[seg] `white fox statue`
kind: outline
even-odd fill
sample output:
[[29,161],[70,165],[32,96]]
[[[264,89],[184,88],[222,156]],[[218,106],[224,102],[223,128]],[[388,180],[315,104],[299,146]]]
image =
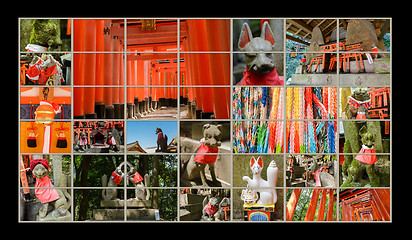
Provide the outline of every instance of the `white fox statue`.
[[261,178],[261,172],[263,168],[263,162],[260,155],[256,161],[253,156],[250,161],[250,165],[253,175],[253,180],[247,176],[243,176],[242,179],[248,183],[247,187],[259,192],[260,196],[257,202],[259,204],[266,205],[271,204],[275,204],[277,201],[276,185],[278,176],[278,168],[274,160],[271,161],[267,169],[267,181]]

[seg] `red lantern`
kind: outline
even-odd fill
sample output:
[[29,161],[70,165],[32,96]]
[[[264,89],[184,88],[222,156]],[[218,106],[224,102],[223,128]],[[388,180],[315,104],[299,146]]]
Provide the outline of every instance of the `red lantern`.
[[55,114],[59,113],[61,112],[61,108],[58,104],[51,102],[47,100],[42,100],[37,108],[35,112],[35,119],[37,120],[36,123],[41,123],[46,125],[50,125],[54,122],[50,120],[54,118]]

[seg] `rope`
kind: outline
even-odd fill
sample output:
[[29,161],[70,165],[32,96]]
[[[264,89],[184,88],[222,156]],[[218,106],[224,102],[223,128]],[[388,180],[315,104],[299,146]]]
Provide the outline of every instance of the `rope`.
[[331,87],[330,90],[330,95],[329,93],[330,101],[330,109],[329,114],[330,112],[330,118],[335,119],[337,119],[337,88],[335,87]]
[[[295,153],[300,153],[300,133],[299,124],[298,120],[293,122],[294,126],[294,149]],[[294,102],[293,119],[299,119],[300,110],[299,107],[300,106],[299,99],[299,88],[295,87],[297,88],[294,88]]]
[[[291,119],[292,111],[293,92],[293,88],[289,87],[286,90],[286,119]],[[286,146],[287,146],[291,145],[289,144],[290,138],[289,140],[290,134],[290,122],[287,122],[286,127]]]
[[314,128],[313,123],[311,120],[309,123],[308,121],[308,144],[310,152],[311,153],[316,153],[316,143],[315,136],[314,132],[315,132]]
[[[282,106],[283,105],[279,103],[280,91],[281,88],[277,87],[273,88],[272,99],[272,105],[269,119],[278,119],[278,111],[283,109],[283,108],[278,106]],[[277,142],[277,136],[276,138],[277,132],[277,126],[276,128],[277,122],[275,121],[270,121],[269,124],[269,153],[274,153]]]
[[314,93],[313,95],[313,100],[316,105],[320,111],[322,118],[323,119],[327,119],[328,117],[327,111],[324,105],[320,100]]
[[[284,137],[284,122],[282,121],[278,121],[280,122],[276,122],[276,143],[277,141],[276,149],[276,153],[281,153],[283,152],[282,147],[283,149]],[[284,88],[280,88],[279,97],[279,106],[283,106],[284,102]],[[278,108],[277,115],[277,119],[283,119],[284,117],[283,108]]]

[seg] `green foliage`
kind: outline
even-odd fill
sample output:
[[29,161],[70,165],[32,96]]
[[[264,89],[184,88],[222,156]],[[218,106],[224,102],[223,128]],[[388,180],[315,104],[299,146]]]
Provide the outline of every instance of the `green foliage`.
[[[102,187],[102,174],[106,174],[109,178],[112,173],[124,160],[123,156],[113,155],[74,155],[74,171],[73,175],[75,187]],[[177,187],[177,156],[173,155],[150,156],[144,155],[128,155],[127,159],[139,173],[143,176],[147,173],[150,177],[150,182],[149,187]],[[91,190],[79,190],[75,189],[74,194],[75,221],[77,220],[93,219],[93,209],[100,209],[101,193],[101,189]],[[160,217],[163,220],[177,220],[177,191],[174,189],[163,189],[150,189],[151,193],[150,201],[153,201],[153,192],[158,191],[158,202]],[[153,182],[154,172],[154,168],[153,164],[156,157],[159,161],[158,178],[158,186],[154,186]],[[130,182],[127,186],[127,198],[135,198],[134,184]],[[124,178],[119,185],[117,198],[124,199]],[[87,216],[83,219],[79,219],[79,212],[87,211]],[[81,205],[83,199],[87,199],[87,205]],[[86,179],[82,179],[85,175]],[[128,167],[127,171],[131,170]]]

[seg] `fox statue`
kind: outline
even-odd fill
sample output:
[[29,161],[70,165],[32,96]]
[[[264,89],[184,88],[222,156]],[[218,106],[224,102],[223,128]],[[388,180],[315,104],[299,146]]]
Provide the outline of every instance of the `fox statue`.
[[250,165],[253,175],[252,179],[244,175],[242,179],[248,183],[248,187],[259,192],[260,196],[257,202],[259,204],[265,205],[269,204],[273,204],[277,202],[277,196],[276,189],[274,189],[276,186],[278,175],[278,168],[274,160],[271,161],[267,169],[267,181],[261,178],[261,173],[263,166],[263,162],[260,155],[256,161],[253,156],[250,161]]
[[244,23],[239,37],[238,46],[239,50],[245,52],[245,58],[246,70],[244,71],[242,80],[236,85],[283,85],[283,78],[279,77],[276,71],[275,66],[274,53],[271,53],[275,45],[275,42],[273,34],[268,22],[264,22],[262,26],[261,36],[253,38],[252,33],[247,23]]

